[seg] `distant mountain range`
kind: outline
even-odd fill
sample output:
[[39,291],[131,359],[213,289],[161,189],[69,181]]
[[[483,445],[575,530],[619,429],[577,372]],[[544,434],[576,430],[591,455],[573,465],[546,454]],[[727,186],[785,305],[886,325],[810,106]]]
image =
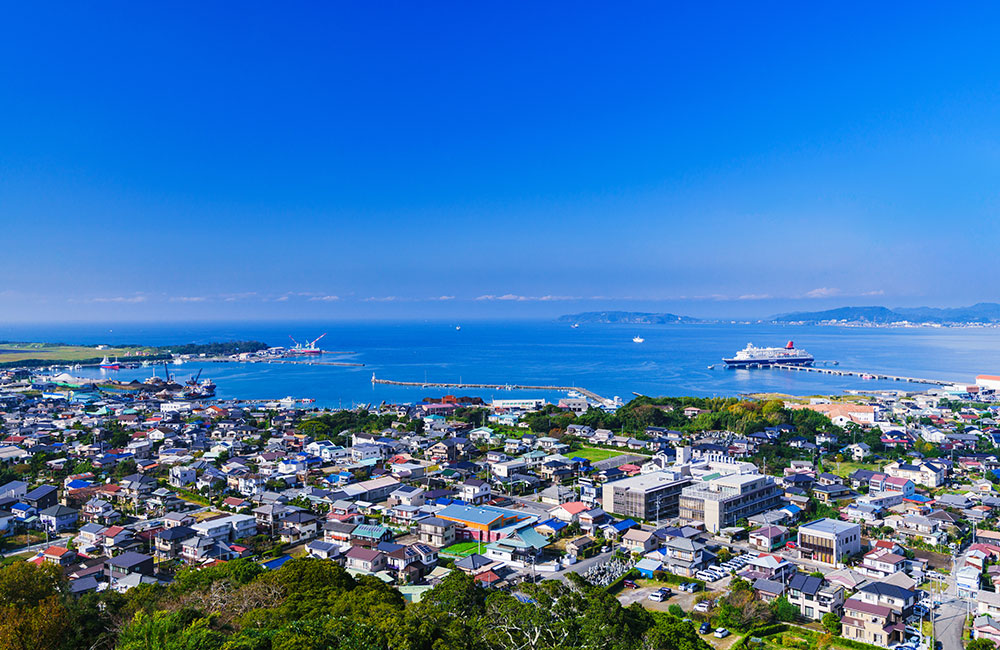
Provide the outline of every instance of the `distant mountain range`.
[[1000,323],[1000,303],[978,303],[969,307],[949,308],[918,307],[914,308],[888,308],[880,306],[856,307],[846,307],[814,312],[795,312],[776,315],[772,320],[780,322],[809,322],[832,321],[864,322],[875,324],[883,324],[904,321],[923,323],[955,324],[964,323]]
[[613,324],[662,324],[703,322],[699,319],[668,313],[657,313],[614,311],[603,311],[599,312],[588,312],[559,316],[558,321],[563,322]]

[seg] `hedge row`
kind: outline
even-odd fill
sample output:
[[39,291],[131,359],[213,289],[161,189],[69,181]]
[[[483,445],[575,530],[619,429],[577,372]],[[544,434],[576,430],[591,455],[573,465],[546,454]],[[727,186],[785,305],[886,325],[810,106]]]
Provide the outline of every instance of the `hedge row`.
[[616,594],[621,590],[626,579],[634,579],[640,576],[638,570],[632,568],[607,586],[606,589],[607,593]]
[[[798,627],[783,623],[778,623],[752,629],[737,642],[732,646],[731,650],[746,650],[751,638],[761,638],[782,633]],[[854,650],[885,650],[880,646],[869,644],[854,640],[841,637],[835,637],[830,645],[845,648],[850,648]],[[806,628],[799,628],[817,635],[821,635],[822,633]]]
[[653,577],[655,580],[672,584],[697,583],[700,587],[705,588],[707,583],[705,581],[694,578],[686,577],[664,571],[653,571]]

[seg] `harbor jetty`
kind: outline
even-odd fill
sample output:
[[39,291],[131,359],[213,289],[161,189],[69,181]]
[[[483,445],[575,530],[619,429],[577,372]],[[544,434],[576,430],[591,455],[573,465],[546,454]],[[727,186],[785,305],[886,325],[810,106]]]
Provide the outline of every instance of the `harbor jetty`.
[[399,386],[427,388],[488,389],[501,390],[538,390],[568,392],[575,391],[587,398],[602,403],[610,403],[611,401],[587,389],[573,386],[545,385],[503,384],[478,383],[418,382],[401,381],[377,378],[373,373],[372,383]]
[[874,379],[926,384],[942,386],[950,385],[955,382],[931,379],[891,375],[882,373],[857,371],[801,365],[779,364],[762,365],[761,368],[772,368],[805,372],[810,372],[840,376],[854,376],[866,379]]
[[228,357],[211,357],[191,359],[190,361],[201,363],[208,362],[219,363],[223,362],[242,363],[278,363],[302,365],[314,365],[348,367],[364,367],[365,363],[326,361],[315,360],[302,356],[295,356],[289,357],[266,357],[242,359],[236,359]]

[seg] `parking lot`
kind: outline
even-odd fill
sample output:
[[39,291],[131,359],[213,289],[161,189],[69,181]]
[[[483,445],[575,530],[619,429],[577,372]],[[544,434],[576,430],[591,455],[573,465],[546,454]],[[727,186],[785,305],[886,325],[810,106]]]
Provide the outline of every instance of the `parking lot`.
[[[697,628],[706,618],[705,615],[693,611],[697,596],[704,593],[717,593],[723,591],[727,588],[731,578],[727,576],[722,580],[707,585],[707,590],[690,593],[680,591],[677,585],[668,585],[674,594],[665,600],[658,602],[649,600],[648,595],[665,585],[661,583],[642,579],[636,581],[638,588],[624,588],[617,596],[624,607],[637,602],[648,610],[666,612],[670,606],[676,604],[684,610],[686,616],[692,618]],[[739,634],[731,634],[723,639],[716,639],[711,632],[700,636],[712,646],[720,650],[727,650],[739,638]]]

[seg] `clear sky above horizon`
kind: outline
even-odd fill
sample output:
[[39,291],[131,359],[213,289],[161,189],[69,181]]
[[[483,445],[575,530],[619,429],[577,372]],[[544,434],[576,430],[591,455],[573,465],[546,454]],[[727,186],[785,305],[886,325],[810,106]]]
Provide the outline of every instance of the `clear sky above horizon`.
[[5,245],[0,256],[0,321],[262,318],[519,317],[616,308],[734,317],[862,304],[953,306],[1000,299],[995,285],[1000,127],[999,5],[926,3],[805,5],[795,3],[671,4],[257,3],[128,3],[5,6],[0,34],[0,207]]

